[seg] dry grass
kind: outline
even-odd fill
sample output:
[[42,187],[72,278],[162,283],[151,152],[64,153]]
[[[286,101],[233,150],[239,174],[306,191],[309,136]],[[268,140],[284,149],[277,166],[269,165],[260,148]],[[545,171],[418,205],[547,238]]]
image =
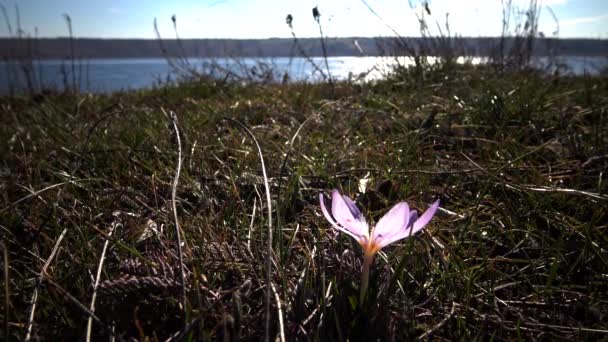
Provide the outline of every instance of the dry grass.
[[[61,337],[71,341],[85,337],[90,310],[77,303],[90,303],[104,244],[109,242],[99,282],[92,335],[93,340],[113,334],[119,339],[260,339],[264,334],[266,315],[270,315],[270,338],[279,336],[279,307],[287,340],[355,340],[373,335],[383,340],[438,339],[600,339],[608,334],[608,228],[606,171],[608,163],[608,82],[603,78],[554,78],[533,73],[498,74],[483,68],[460,67],[449,72],[430,70],[414,81],[406,71],[377,84],[337,84],[247,85],[192,83],[173,88],[108,95],[60,95],[41,98],[2,98],[1,107],[0,233],[8,251],[8,279],[3,278],[8,310],[1,310],[11,339],[25,338],[31,297],[38,285],[35,280],[64,228],[67,232],[54,259],[43,274],[31,338]],[[332,230],[319,213],[318,194],[336,187],[355,197],[369,218],[378,219],[395,201],[406,200],[420,211],[439,196],[443,209],[424,233],[386,250],[374,263],[370,281],[371,305],[359,310],[357,303],[361,257],[357,244]],[[264,153],[272,203],[272,237],[268,236],[264,182],[256,149],[241,129],[221,119],[226,116],[241,122],[255,135]],[[175,186],[175,206],[188,248],[183,249],[184,284],[182,288],[172,200],[172,182]],[[183,157],[179,183],[173,183],[177,161],[175,132],[179,132]],[[160,108],[177,112],[180,128],[173,129]],[[265,260],[273,260],[272,293],[268,288]],[[359,180],[370,178],[368,191],[358,194]],[[181,304],[180,293],[186,289],[186,307]],[[270,311],[266,309],[267,292],[272,294]]]

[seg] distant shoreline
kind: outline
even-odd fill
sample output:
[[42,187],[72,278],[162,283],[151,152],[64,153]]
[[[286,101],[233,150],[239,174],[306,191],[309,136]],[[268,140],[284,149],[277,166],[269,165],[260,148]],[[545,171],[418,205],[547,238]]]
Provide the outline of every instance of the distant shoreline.
[[[178,41],[174,39],[159,40],[153,39],[115,39],[93,38],[74,38],[74,58],[89,59],[133,58],[194,57],[284,57],[301,56],[301,50],[311,57],[323,57],[320,38],[301,38],[297,40],[299,46],[294,46],[294,39],[284,38],[254,39],[185,39]],[[390,56],[394,55],[409,56],[414,54],[437,55],[448,52],[454,56],[494,56],[500,51],[501,38],[493,37],[459,37],[444,41],[433,38],[387,38],[350,37],[346,38],[330,38],[326,40],[328,57],[361,56]],[[0,38],[0,60],[42,59],[71,59],[70,38],[61,38]],[[608,56],[608,39],[569,39],[535,38],[532,45],[531,56]],[[504,54],[526,41],[507,36],[502,42]]]

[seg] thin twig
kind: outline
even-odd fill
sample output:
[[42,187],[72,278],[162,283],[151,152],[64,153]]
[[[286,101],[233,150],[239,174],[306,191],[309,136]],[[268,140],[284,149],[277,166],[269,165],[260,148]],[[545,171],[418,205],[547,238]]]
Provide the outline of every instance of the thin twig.
[[272,241],[272,205],[270,193],[270,189],[264,161],[263,153],[259,144],[253,133],[242,123],[238,120],[226,117],[222,118],[233,123],[234,123],[246,132],[255,143],[260,159],[264,182],[267,202],[268,216],[268,245],[266,265],[267,269],[266,303],[265,339],[266,342],[269,342],[270,318],[271,286],[272,279],[271,275],[272,269],[272,256],[273,252]]
[[280,340],[281,342],[285,342],[284,326],[282,309],[279,295],[275,288],[274,284],[271,284],[271,288],[274,294],[277,305],[278,316],[279,322],[279,332]]
[[[182,163],[182,150],[180,132],[177,123],[177,117],[175,113],[171,111],[168,115],[165,110],[161,108],[162,112],[170,119],[175,133],[178,151],[178,159],[175,177],[172,184],[172,197],[171,199],[176,231],[177,245],[178,256],[180,267],[180,278],[182,291],[181,295],[182,307],[185,313],[186,311],[186,295],[185,272],[183,259],[181,229],[178,218],[176,206],[176,191],[178,184]],[[184,326],[186,327],[188,323],[187,320],[187,315],[184,315]],[[186,246],[185,237],[184,238],[184,246]]]
[[248,233],[247,242],[247,248],[250,254],[252,254],[251,249],[251,236],[255,219],[256,209],[257,199],[258,198],[254,197],[253,209],[252,212],[250,224]]
[[[90,307],[91,314],[95,312],[95,304],[97,292],[98,287],[102,269],[105,258],[106,251],[110,240],[106,238],[102,251],[100,258],[99,264],[97,270],[95,281],[93,287],[93,292]],[[86,332],[86,341],[89,342],[91,336],[92,324],[93,316],[89,316]],[[121,224],[113,223],[108,233],[108,237],[111,237],[116,227],[121,226]]]
[[47,259],[40,272],[38,276],[36,284],[32,295],[31,304],[28,321],[26,327],[26,335],[24,339],[26,342],[31,339],[31,335],[35,313],[36,305],[38,297],[39,290],[47,269],[52,261],[58,250],[61,242],[63,239],[67,231],[67,228],[62,231],[62,232],[56,242],[51,253]]
[[0,247],[2,247],[3,252],[4,268],[3,266],[4,276],[4,303],[5,307],[4,314],[4,340],[8,342],[9,332],[8,328],[9,326],[9,268],[8,251],[6,245],[2,242],[0,242]]

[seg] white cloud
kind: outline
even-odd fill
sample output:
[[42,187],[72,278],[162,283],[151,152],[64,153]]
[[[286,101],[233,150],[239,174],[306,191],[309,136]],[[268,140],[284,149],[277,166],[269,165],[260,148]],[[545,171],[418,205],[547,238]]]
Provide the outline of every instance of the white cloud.
[[108,11],[113,14],[121,14],[122,12],[123,11],[119,8],[114,7],[110,7],[109,9],[108,7]]

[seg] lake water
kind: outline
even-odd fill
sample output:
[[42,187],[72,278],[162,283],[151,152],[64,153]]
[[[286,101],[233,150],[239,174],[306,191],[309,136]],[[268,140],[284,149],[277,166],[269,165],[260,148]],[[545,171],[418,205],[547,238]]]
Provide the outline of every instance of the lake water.
[[[73,74],[71,60],[54,60],[34,61],[30,66],[30,86],[37,90],[41,87],[62,90],[66,84],[77,84],[81,91],[101,93],[132,89],[150,88],[176,82],[190,69],[222,78],[227,77],[246,80],[303,81],[315,82],[323,79],[328,70],[322,57],[316,57],[309,60],[302,58],[241,58],[237,59],[219,58],[191,58],[186,62],[174,61],[177,65],[172,66],[165,58],[127,59],[101,59],[79,60],[75,62]],[[394,57],[330,57],[328,60],[329,72],[334,79],[372,80],[386,76],[397,62]],[[565,74],[597,74],[601,71],[608,69],[608,57],[597,57],[561,56],[556,59]],[[0,94],[28,91],[28,79],[24,75],[22,66],[16,62],[0,62]],[[483,63],[485,59],[477,57],[459,59],[459,63],[468,62],[475,64]],[[413,59],[401,56],[398,61],[403,65],[413,65]],[[547,65],[547,59],[541,58],[534,62],[539,66]],[[284,79],[286,73],[289,77]]]

